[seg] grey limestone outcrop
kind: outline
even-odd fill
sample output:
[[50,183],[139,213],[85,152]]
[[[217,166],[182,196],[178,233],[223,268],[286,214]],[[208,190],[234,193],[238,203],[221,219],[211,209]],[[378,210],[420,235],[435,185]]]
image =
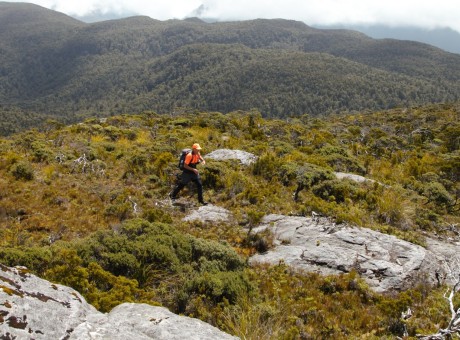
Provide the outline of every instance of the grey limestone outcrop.
[[374,180],[358,175],[349,173],[337,172],[335,174],[338,179],[348,179],[352,180],[356,182],[375,182]]
[[182,220],[187,221],[192,221],[197,220],[205,223],[210,222],[230,222],[232,219],[232,215],[227,209],[210,204],[199,207],[198,209],[193,211]]
[[[327,218],[317,216],[313,217],[289,216],[272,214],[264,217],[260,225],[252,229],[253,234],[267,230],[274,235],[274,247],[264,253],[251,256],[249,264],[263,263],[278,264],[282,262],[296,269],[311,272],[316,272],[324,275],[345,273],[355,270],[375,292],[384,292],[395,290],[403,290],[422,280],[431,284],[447,283],[452,285],[454,278],[450,274],[460,266],[460,242],[425,237],[425,247],[373,230],[345,224],[338,224]],[[209,223],[218,221],[232,222],[232,214],[224,208],[208,205],[194,211],[184,218],[185,222],[196,220]]]
[[217,160],[238,160],[241,164],[246,165],[248,165],[255,161],[258,158],[253,154],[241,150],[223,149],[218,149],[206,155],[205,158],[207,158]]
[[274,247],[263,254],[256,254],[250,259],[250,263],[265,263],[276,264],[283,262],[297,269],[324,274],[336,274],[349,272],[354,269],[365,279],[371,288],[378,292],[406,289],[418,280],[425,280],[434,284],[448,282],[450,269],[458,266],[460,255],[460,243],[448,242],[431,239],[426,240],[427,248],[399,239],[394,236],[385,234],[365,228],[354,227],[344,224],[337,224],[326,218],[314,218],[278,215],[266,215],[261,224],[252,232],[260,232],[268,229],[274,236]]
[[238,339],[200,320],[177,315],[162,307],[157,307],[145,304],[125,303],[116,307],[109,313],[105,314],[98,311],[92,306],[76,291],[68,287],[51,283],[27,272],[26,268],[12,268],[0,265],[0,339],[75,339],[79,340],[98,339],[122,340],[163,339],[190,339],[194,340],[203,339]]

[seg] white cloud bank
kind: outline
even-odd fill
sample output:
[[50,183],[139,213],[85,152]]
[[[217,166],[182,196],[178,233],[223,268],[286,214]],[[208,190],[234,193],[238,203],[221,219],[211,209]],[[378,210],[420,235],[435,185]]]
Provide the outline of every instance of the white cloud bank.
[[175,18],[182,19],[193,14],[197,9],[201,8],[200,16],[224,20],[243,20],[259,18],[282,18],[302,21],[309,25],[359,24],[363,25],[380,24],[391,26],[414,26],[429,29],[448,27],[460,33],[460,1],[455,0],[422,1],[418,0],[387,0],[383,1],[363,0],[149,0],[80,0],[76,1],[62,0],[33,0],[32,3],[70,15],[85,16],[95,12],[110,13],[137,13],[141,15],[146,15],[155,19],[164,20]]

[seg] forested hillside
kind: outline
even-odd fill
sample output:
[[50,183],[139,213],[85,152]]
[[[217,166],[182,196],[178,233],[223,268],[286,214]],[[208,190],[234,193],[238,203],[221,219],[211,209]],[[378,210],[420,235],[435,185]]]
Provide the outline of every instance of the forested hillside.
[[[23,126],[31,126],[49,115],[66,122],[78,120],[85,116],[107,117],[114,114],[138,112],[145,110],[165,113],[180,109],[226,112],[256,109],[265,117],[288,117],[308,114],[317,116],[333,113],[383,109],[439,102],[452,102],[459,99],[460,55],[448,53],[428,45],[413,42],[392,40],[375,40],[355,31],[314,29],[300,22],[284,20],[258,20],[222,23],[206,23],[196,19],[160,21],[144,17],[138,17],[87,24],[53,11],[29,4],[1,2],[0,7],[0,111],[2,118],[0,132],[4,135],[18,130]],[[25,117],[16,118],[13,112]]]
[[[131,301],[165,305],[175,312],[200,318],[230,333],[249,339],[327,338],[342,339],[363,337],[380,338],[402,336],[405,328],[411,336],[434,332],[449,320],[449,308],[443,296],[446,287],[431,287],[422,279],[408,291],[385,295],[373,293],[354,271],[337,277],[294,272],[284,265],[248,267],[247,256],[271,247],[270,235],[250,233],[264,214],[309,215],[314,211],[334,220],[384,232],[423,246],[426,235],[457,240],[459,223],[460,125],[459,105],[431,105],[416,108],[336,115],[321,118],[305,115],[284,120],[263,118],[259,111],[235,111],[227,114],[199,112],[165,115],[152,112],[90,119],[68,126],[49,120],[42,130],[29,130],[0,140],[0,262],[7,265],[24,265],[39,276],[74,287],[99,310],[107,311],[121,302]],[[185,211],[171,205],[166,196],[175,182],[178,151],[198,141],[204,148],[203,156],[219,148],[238,149],[254,153],[259,158],[251,166],[245,166],[233,161],[208,160],[201,168],[206,200],[233,213],[234,223],[214,223],[186,222],[181,219],[195,207],[194,190],[184,189]],[[360,183],[335,177],[334,172],[352,172],[375,181]],[[400,318],[410,305],[414,314],[408,321]]]

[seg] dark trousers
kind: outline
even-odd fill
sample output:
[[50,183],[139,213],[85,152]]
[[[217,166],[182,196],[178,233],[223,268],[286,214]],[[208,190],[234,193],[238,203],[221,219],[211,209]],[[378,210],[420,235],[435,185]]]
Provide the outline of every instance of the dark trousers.
[[184,171],[181,176],[181,179],[176,186],[171,194],[171,198],[176,198],[177,194],[191,181],[195,183],[196,183],[198,196],[198,200],[199,202],[203,202],[203,192],[202,183],[199,175],[195,174],[196,173],[188,172]]

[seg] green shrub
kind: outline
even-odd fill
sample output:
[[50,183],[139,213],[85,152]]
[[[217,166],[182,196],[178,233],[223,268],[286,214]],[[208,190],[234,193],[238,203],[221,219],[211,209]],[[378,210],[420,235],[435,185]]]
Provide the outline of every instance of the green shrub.
[[45,276],[48,280],[72,287],[83,294],[88,291],[89,287],[88,277],[89,275],[87,269],[82,266],[82,260],[78,255],[75,249],[64,247],[56,247],[58,246],[52,248],[53,255],[51,264],[49,269],[45,272]]
[[308,189],[317,184],[323,181],[328,180],[332,180],[336,178],[334,174],[329,170],[318,166],[313,164],[306,164],[302,166],[297,170],[297,188],[294,195],[294,199],[297,200],[300,192],[304,189]]
[[231,248],[218,243],[217,242],[194,238],[191,240],[192,248],[192,259],[195,261],[199,261],[201,257],[205,257],[209,260],[217,260],[218,262],[219,270],[226,271],[224,270],[230,271],[239,270],[244,267],[244,262],[235,251]]
[[201,173],[204,187],[209,188],[216,190],[220,190],[225,188],[225,178],[227,171],[229,167],[229,162],[214,162],[210,161],[206,163],[206,167],[203,167]]
[[332,201],[339,203],[343,203],[348,198],[355,198],[358,191],[357,184],[349,180],[332,179],[324,181],[312,187],[312,192],[317,196],[325,200]]
[[252,171],[254,175],[261,176],[267,180],[271,180],[278,174],[278,170],[281,164],[280,160],[274,153],[268,152],[259,157],[252,165]]
[[324,156],[333,155],[341,155],[346,157],[347,155],[347,153],[345,149],[335,146],[329,145],[331,144],[326,144],[318,150],[318,152],[319,154]]
[[111,252],[102,254],[100,262],[104,268],[108,271],[117,276],[122,275],[128,277],[132,277],[138,272],[140,264],[134,255],[125,251],[118,252]]
[[383,190],[383,191],[377,200],[377,204],[376,211],[378,218],[381,223],[392,225],[397,225],[403,216],[404,202],[401,192],[391,189]]
[[297,178],[298,172],[299,167],[297,163],[289,162],[281,165],[279,171],[279,177],[281,182],[284,186],[288,186]]
[[121,227],[120,233],[127,236],[128,239],[132,239],[133,240],[142,235],[146,233],[152,228],[152,224],[145,220],[141,219],[131,219],[133,220],[128,220],[123,223]]
[[148,221],[153,222],[172,223],[172,217],[165,211],[159,208],[152,208],[143,212],[143,213],[142,217]]
[[111,152],[115,151],[116,147],[114,143],[108,142],[106,142],[102,144],[103,147],[105,151],[110,152]]
[[277,140],[270,143],[270,146],[274,151],[278,157],[292,153],[295,150],[292,144]]
[[350,172],[357,173],[362,175],[366,173],[365,168],[359,164],[357,160],[353,157],[349,156],[345,156],[341,154],[332,154],[324,157],[324,159],[328,166],[339,172]]
[[50,148],[42,142],[37,141],[33,141],[31,145],[33,158],[33,161],[38,162],[43,162],[47,161],[51,158],[52,152]]
[[430,201],[442,206],[448,205],[452,205],[454,201],[454,199],[445,188],[442,184],[438,182],[433,182],[435,183],[429,183],[425,184],[424,188],[423,193],[428,199]]
[[228,194],[228,198],[230,199],[235,197],[246,190],[248,187],[249,178],[241,173],[240,172],[232,171],[231,173],[224,178],[220,179],[225,181],[224,184],[225,189],[226,187],[226,191]]
[[123,177],[125,177],[130,174],[137,175],[135,174],[143,173],[147,173],[147,169],[146,167],[147,163],[147,159],[146,155],[138,152],[135,152],[131,155],[130,155],[126,162],[127,166],[126,172]]
[[16,180],[20,180],[22,179],[28,181],[32,180],[34,177],[34,171],[32,165],[28,162],[23,160],[16,163],[11,166],[10,170],[11,174],[15,177]]
[[5,265],[10,267],[19,266],[24,266],[31,270],[32,270],[41,275],[48,269],[52,258],[52,253],[49,247],[45,247],[13,248],[2,247],[0,250],[0,262]]
[[122,131],[118,128],[114,126],[108,126],[104,128],[104,133],[109,137],[111,141],[115,141],[119,139],[122,135]]
[[115,217],[120,221],[122,221],[132,217],[132,205],[130,202],[126,201],[124,202],[116,202],[107,206],[104,212],[105,217],[106,216],[110,216]]
[[190,261],[191,255],[191,246],[188,238],[169,226],[159,223],[151,223],[145,220],[139,219],[132,219],[124,222],[118,233],[111,231],[99,232],[78,244],[78,253],[86,263],[96,261],[106,270],[118,275],[123,275],[129,277],[138,277],[145,266],[153,266],[156,270],[160,270],[171,273],[180,271],[181,263]]
[[251,292],[253,288],[248,279],[242,272],[219,272],[213,273],[209,272],[205,272],[186,283],[185,290],[188,295],[204,295],[215,304],[221,302],[225,299],[232,304],[236,303],[239,298],[241,298]]
[[165,152],[157,153],[159,152],[152,154],[152,157],[154,157],[152,166],[153,168],[154,174],[158,176],[160,178],[165,178],[168,172],[170,164],[176,162],[176,159],[172,156],[170,152]]
[[425,207],[417,207],[416,212],[416,222],[418,227],[422,230],[428,231],[432,231],[439,225],[439,221],[441,220],[439,215],[433,211],[428,209]]

